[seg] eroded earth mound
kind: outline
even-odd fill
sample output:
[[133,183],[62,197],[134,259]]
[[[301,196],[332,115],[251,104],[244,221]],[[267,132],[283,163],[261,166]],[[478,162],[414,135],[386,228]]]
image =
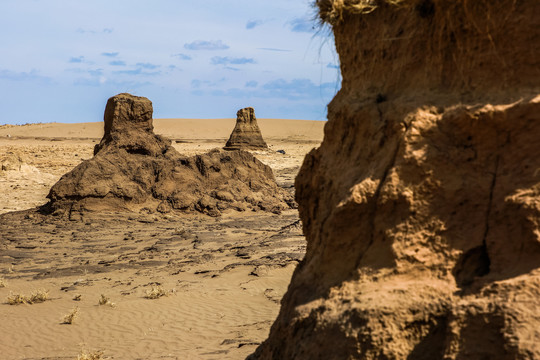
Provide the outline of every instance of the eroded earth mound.
[[20,171],[25,162],[24,161],[22,157],[18,154],[12,154],[3,154],[0,158],[0,174],[1,172],[12,171]]
[[267,149],[268,147],[264,140],[256,119],[254,109],[248,106],[247,108],[241,109],[237,112],[237,118],[235,127],[232,132],[229,139],[223,149],[232,150],[244,149],[248,150]]
[[330,104],[323,145],[308,155],[296,180],[298,206],[308,244],[306,257],[297,268],[267,342],[261,344],[252,359],[540,359],[540,141],[540,2],[533,0],[470,1],[422,0],[398,1],[318,0],[321,18],[332,25],[343,76],[342,88]]
[[105,111],[105,133],[101,141],[95,148],[93,158],[83,162],[61,178],[50,190],[48,210],[57,214],[68,214],[88,210],[101,210],[158,211],[164,213],[176,210],[183,211],[196,211],[214,216],[229,208],[240,210],[250,209],[277,212],[289,208],[294,202],[289,194],[277,186],[271,169],[248,152],[213,150],[206,154],[189,157],[180,155],[171,145],[171,141],[153,133],[152,104],[148,99],[127,94],[121,94],[108,99]]

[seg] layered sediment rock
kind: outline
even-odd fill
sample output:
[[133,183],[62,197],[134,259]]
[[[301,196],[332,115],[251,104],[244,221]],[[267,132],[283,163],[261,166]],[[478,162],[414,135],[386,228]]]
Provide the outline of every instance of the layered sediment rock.
[[153,157],[158,156],[170,150],[171,141],[153,133],[153,107],[151,101],[147,98],[135,96],[125,93],[110,98],[107,102],[104,115],[104,135],[101,141],[94,149],[94,155],[96,155],[102,150],[107,148],[116,149],[123,149],[128,153],[146,155]]
[[463,1],[427,0],[415,1],[356,1],[318,0],[321,17],[332,24],[343,77],[342,88],[330,104],[323,144],[307,156],[296,180],[296,194],[308,244],[307,254],[296,270],[268,339],[251,358],[265,359],[540,359],[540,105],[540,1]]
[[223,149],[232,150],[244,149],[248,150],[267,149],[268,147],[263,138],[255,116],[254,109],[248,106],[247,108],[241,109],[237,112],[237,118],[235,127],[232,132],[229,139]]
[[148,99],[127,94],[120,94],[108,100],[105,112],[105,133],[101,141],[95,148],[93,158],[83,162],[60,179],[49,191],[49,211],[59,214],[78,212],[89,210],[123,210],[136,211],[140,210],[166,212],[175,211],[196,211],[215,216],[230,208],[240,210],[252,209],[279,212],[294,203],[289,194],[277,186],[271,169],[245,151],[230,152],[216,149],[205,154],[191,157],[182,156],[171,145],[171,141],[153,133],[152,104]]

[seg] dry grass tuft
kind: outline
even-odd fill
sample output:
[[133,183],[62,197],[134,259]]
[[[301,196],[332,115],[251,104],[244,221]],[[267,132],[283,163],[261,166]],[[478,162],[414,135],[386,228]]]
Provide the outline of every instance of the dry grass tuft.
[[38,291],[32,293],[30,297],[30,302],[31,304],[44,302],[47,300],[49,300],[49,292],[45,290],[36,290]]
[[144,297],[147,299],[157,299],[161,297],[168,296],[176,291],[174,290],[166,291],[163,287],[159,286],[152,286],[152,288],[147,290]]
[[6,300],[7,304],[12,305],[24,304],[27,303],[27,298],[25,295],[17,294],[10,293]]
[[356,14],[369,14],[383,4],[389,4],[387,5],[406,7],[416,6],[421,1],[417,0],[316,0],[316,4],[320,10],[320,17],[325,21],[332,23],[343,20],[343,15],[347,13]]
[[[358,14],[368,14],[374,11],[378,6],[379,1],[375,0],[355,0],[357,1],[349,0],[316,0],[316,3],[320,10],[319,14],[322,21],[332,24],[335,24],[343,20],[345,13]],[[387,2],[396,3],[400,3],[401,1],[390,0]]]
[[105,358],[103,355],[103,351],[99,351],[91,352],[82,351],[77,357],[77,360],[104,360]]
[[111,307],[115,307],[117,305],[109,300],[111,299],[102,293],[98,302],[99,305],[101,306],[106,305]]
[[62,323],[63,324],[72,324],[78,315],[79,312],[79,308],[78,307],[74,307],[68,314],[64,316]]
[[7,304],[11,305],[28,304],[32,304],[44,302],[49,300],[49,296],[48,291],[44,290],[38,290],[34,292],[29,296],[21,294],[16,294],[10,293],[6,300]]
[[4,278],[0,278],[0,288],[2,288],[7,287],[7,283],[5,279]]

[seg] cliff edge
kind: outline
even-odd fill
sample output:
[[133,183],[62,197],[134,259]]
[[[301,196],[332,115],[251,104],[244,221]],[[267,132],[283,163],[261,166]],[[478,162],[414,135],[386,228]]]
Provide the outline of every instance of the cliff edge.
[[332,27],[341,64],[342,88],[330,104],[323,144],[307,156],[296,180],[296,195],[308,245],[306,255],[295,272],[269,337],[250,358],[256,359],[540,359],[540,119],[540,2],[533,0],[468,1],[462,0],[317,0],[321,19]]

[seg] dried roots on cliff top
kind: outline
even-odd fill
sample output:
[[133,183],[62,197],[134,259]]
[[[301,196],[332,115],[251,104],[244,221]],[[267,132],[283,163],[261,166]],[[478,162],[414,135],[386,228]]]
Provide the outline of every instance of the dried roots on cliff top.
[[[316,0],[316,4],[319,8],[319,15],[322,21],[332,24],[343,20],[344,16],[348,14],[368,14],[383,6],[390,6],[402,9],[411,10],[427,13],[433,12],[436,7],[440,6],[442,7],[463,8],[465,15],[469,15],[465,20],[473,20],[470,16],[474,14],[473,8],[483,7],[490,12],[486,13],[487,17],[500,7],[504,7],[506,15],[514,7],[517,0],[499,1],[494,1],[480,0],[476,1],[462,0]],[[452,12],[448,11],[445,16]],[[461,19],[455,19],[457,22]]]
[[540,16],[540,8],[537,2],[510,0],[487,1],[452,0],[317,0],[321,22],[331,24],[336,40],[336,48],[340,56],[344,90],[348,89],[350,84],[357,80],[366,84],[364,89],[355,85],[354,91],[366,92],[377,87],[384,91],[390,90],[395,92],[420,90],[424,92],[436,89],[451,92],[457,90],[463,93],[467,91],[488,90],[492,93],[496,91],[537,87],[536,76],[539,67],[536,22],[530,19]]

